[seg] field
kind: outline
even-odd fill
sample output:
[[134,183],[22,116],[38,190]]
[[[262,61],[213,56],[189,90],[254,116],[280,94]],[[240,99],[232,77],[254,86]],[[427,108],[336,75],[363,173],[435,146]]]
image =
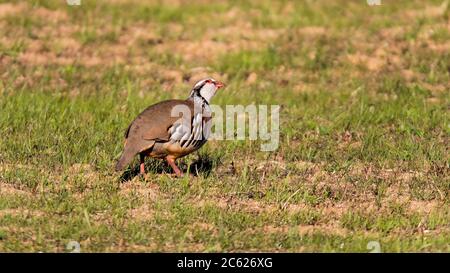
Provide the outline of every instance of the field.
[[[71,6],[62,1],[0,1],[0,252],[68,252],[67,243],[79,242],[81,252],[368,252],[368,246],[379,243],[381,252],[450,252],[450,123],[450,2],[441,0],[381,0],[381,6],[369,6],[365,0],[309,1],[151,1],[123,0],[81,1],[81,6]],[[275,152],[260,152],[260,141],[210,141],[202,149],[180,161],[184,169],[196,173],[196,177],[172,178],[168,167],[160,161],[148,159],[148,179],[137,176],[138,160],[124,173],[114,172],[114,165],[122,150],[124,132],[130,121],[147,106],[165,99],[186,98],[195,80],[211,76],[228,84],[212,101],[219,105],[280,104],[280,146]]]

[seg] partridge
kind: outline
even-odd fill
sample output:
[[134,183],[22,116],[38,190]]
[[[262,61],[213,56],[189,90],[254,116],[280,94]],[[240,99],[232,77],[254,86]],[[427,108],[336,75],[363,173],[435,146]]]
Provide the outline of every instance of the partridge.
[[125,133],[125,141],[124,150],[116,165],[116,171],[123,170],[133,159],[138,153],[140,156],[140,173],[145,176],[145,167],[144,162],[146,156],[157,158],[165,159],[178,177],[183,175],[182,171],[176,165],[175,160],[191,153],[197,150],[205,144],[209,136],[211,128],[211,109],[209,105],[210,101],[218,89],[224,87],[224,84],[211,78],[207,78],[196,83],[192,89],[189,97],[185,100],[167,100],[150,106],[140,113],[129,126]]

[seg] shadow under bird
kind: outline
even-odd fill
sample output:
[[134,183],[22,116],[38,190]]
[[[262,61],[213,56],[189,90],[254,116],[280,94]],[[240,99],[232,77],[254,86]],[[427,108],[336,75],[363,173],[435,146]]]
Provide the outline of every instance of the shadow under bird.
[[196,83],[192,89],[189,97],[185,100],[167,100],[150,106],[137,116],[129,126],[125,133],[125,141],[124,150],[116,165],[116,171],[123,170],[133,159],[138,153],[140,156],[140,173],[145,176],[145,167],[144,162],[146,156],[165,159],[172,168],[178,177],[183,175],[182,171],[176,165],[175,160],[179,158],[187,155],[197,150],[205,144],[210,134],[211,128],[211,110],[209,104],[212,98],[220,88],[224,87],[224,84],[211,78],[207,78]]

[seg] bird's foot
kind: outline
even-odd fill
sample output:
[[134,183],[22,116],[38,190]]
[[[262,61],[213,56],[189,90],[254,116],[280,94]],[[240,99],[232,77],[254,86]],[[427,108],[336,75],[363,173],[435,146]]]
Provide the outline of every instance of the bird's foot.
[[139,176],[145,181],[149,180],[148,179],[148,175],[145,173],[140,173],[141,174]]
[[191,173],[185,173],[182,172],[178,173],[173,173],[167,174],[170,176],[168,177],[175,178],[181,178],[185,177],[194,178],[196,177]]
[[185,176],[185,174],[183,173],[169,173],[171,174],[167,174],[172,178],[181,178]]
[[167,175],[171,178],[180,178],[177,174],[173,173],[169,173],[165,174]]

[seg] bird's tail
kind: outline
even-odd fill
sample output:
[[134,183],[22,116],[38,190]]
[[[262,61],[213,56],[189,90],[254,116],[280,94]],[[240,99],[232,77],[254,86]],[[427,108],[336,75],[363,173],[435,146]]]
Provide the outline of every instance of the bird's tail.
[[118,171],[123,170],[133,159],[133,158],[136,154],[136,152],[130,149],[125,149],[123,153],[117,163],[115,167],[115,170]]

